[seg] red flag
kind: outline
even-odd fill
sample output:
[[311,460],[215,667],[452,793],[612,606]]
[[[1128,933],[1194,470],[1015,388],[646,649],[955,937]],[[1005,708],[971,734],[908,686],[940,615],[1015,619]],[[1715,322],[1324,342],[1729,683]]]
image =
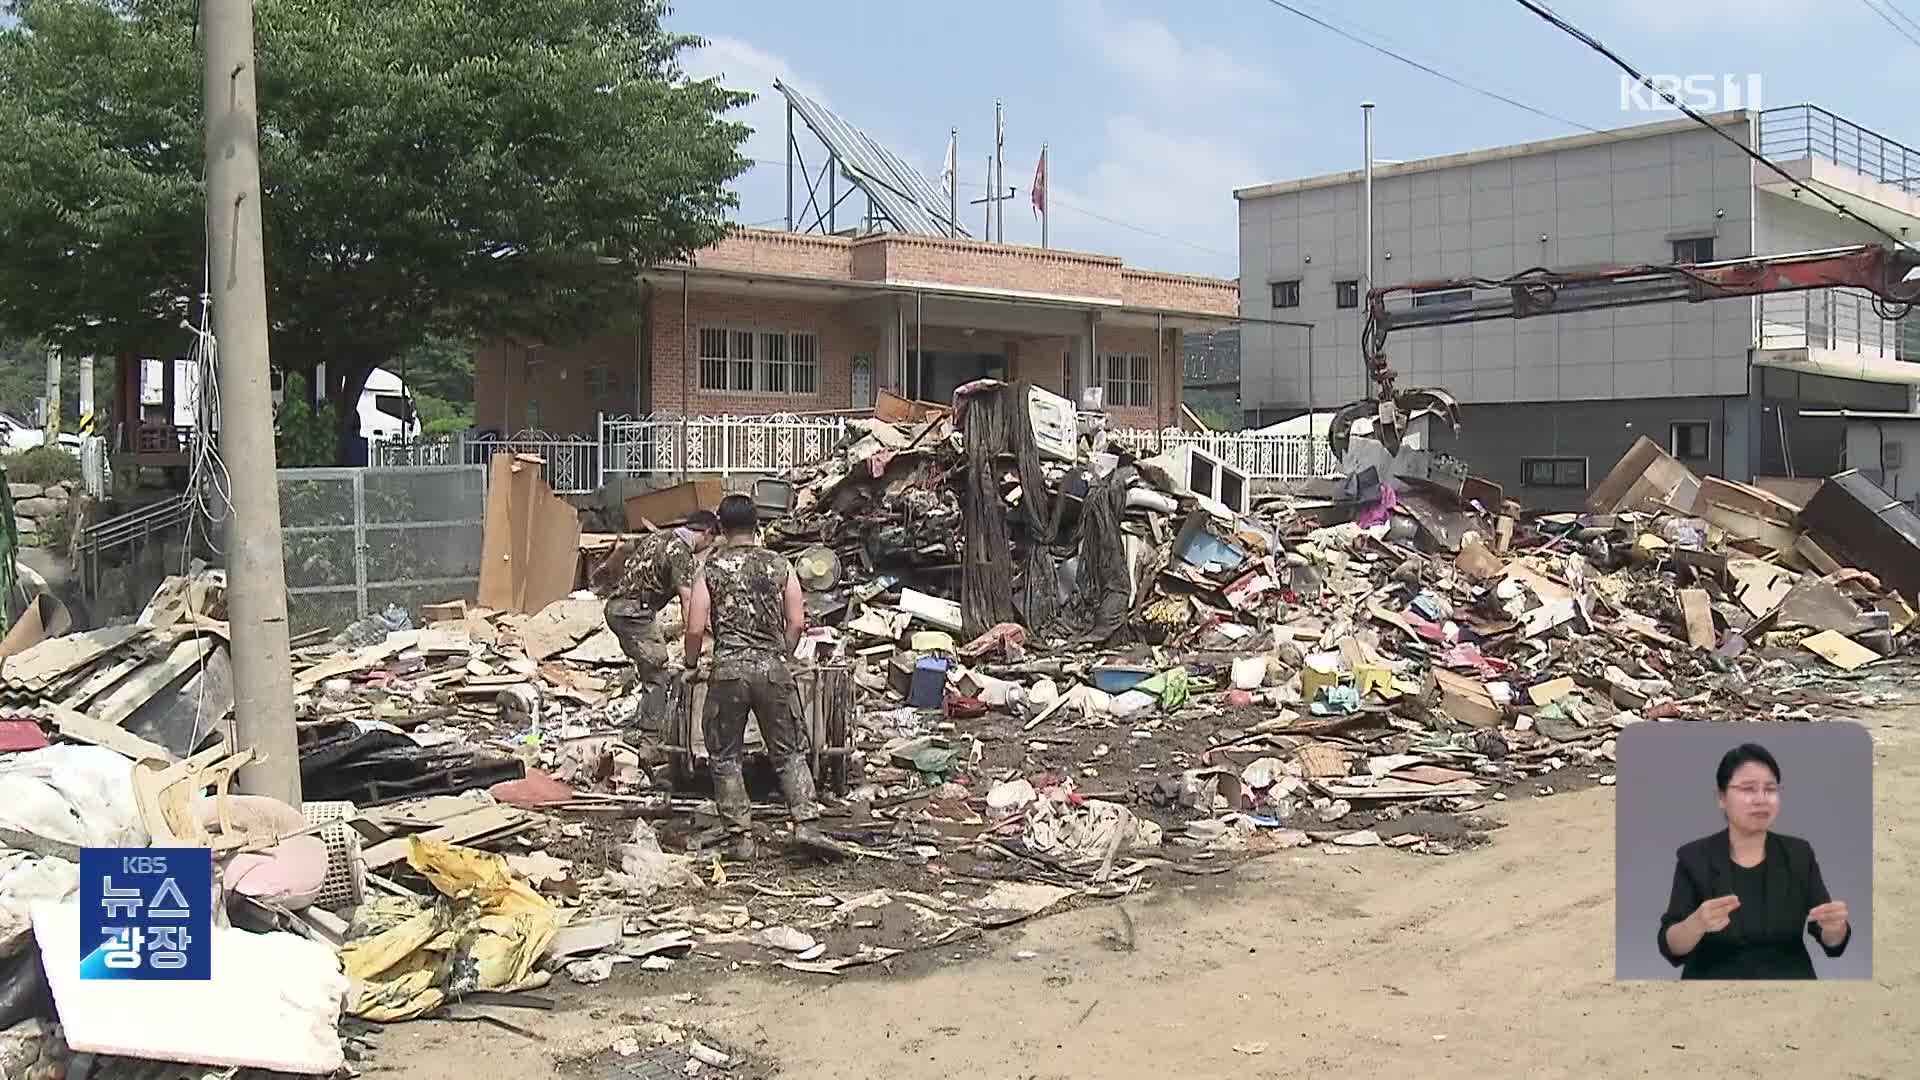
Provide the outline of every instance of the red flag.
[[1047,150],[1043,148],[1034,176],[1031,188],[1031,202],[1033,210],[1037,215],[1046,213],[1047,187]]

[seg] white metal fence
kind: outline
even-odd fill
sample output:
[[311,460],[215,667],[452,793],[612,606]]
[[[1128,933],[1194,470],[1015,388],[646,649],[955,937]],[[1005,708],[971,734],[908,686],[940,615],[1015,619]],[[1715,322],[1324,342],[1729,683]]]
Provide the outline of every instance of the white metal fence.
[[765,416],[700,416],[609,417],[603,414],[600,419],[601,472],[607,476],[662,474],[718,474],[779,472],[827,461],[846,433],[846,418],[836,416],[769,415]]
[[[541,456],[547,483],[559,494],[592,494],[609,480],[643,476],[718,475],[779,473],[828,461],[847,433],[847,417],[814,415],[613,417],[602,413],[597,422],[597,436],[522,432],[506,437],[449,437],[375,442],[370,445],[370,466],[380,468],[485,464],[495,451],[508,450]],[[1329,474],[1336,465],[1324,440],[1310,436],[1188,432],[1180,429],[1112,431],[1117,440],[1149,454],[1189,443],[1254,479],[1301,479]]]
[[1189,444],[1253,479],[1304,479],[1327,475],[1334,471],[1336,463],[1326,439],[1307,435],[1288,435],[1218,432],[1197,433],[1174,428],[1156,430],[1133,429],[1113,432],[1120,441],[1142,452],[1158,452]]
[[539,431],[525,430],[506,436],[434,436],[411,439],[376,440],[369,443],[369,467],[394,468],[455,465],[486,465],[496,451],[538,455],[543,461],[543,476],[554,492],[561,494],[590,494],[602,487],[600,444],[590,435],[557,435]]
[[1834,288],[1760,297],[1760,346],[1769,349],[1812,348],[1867,355],[1874,358],[1907,361],[1920,360],[1920,316],[1891,319],[1885,315],[1898,313],[1862,291]]

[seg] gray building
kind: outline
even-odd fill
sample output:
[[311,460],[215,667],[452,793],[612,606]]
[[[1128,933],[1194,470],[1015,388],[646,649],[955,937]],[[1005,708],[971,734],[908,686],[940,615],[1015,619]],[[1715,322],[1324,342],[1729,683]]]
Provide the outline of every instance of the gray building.
[[[1839,289],[1750,299],[1662,305],[1403,331],[1390,335],[1388,351],[1402,387],[1442,386],[1461,402],[1462,431],[1433,440],[1533,507],[1575,505],[1640,434],[1650,436],[1697,470],[1743,481],[1758,475],[1818,475],[1839,468],[1844,434],[1840,420],[1800,414],[1827,408],[1909,411],[1920,373],[1920,319],[1885,320],[1866,295]],[[1809,105],[1777,110],[1715,114],[1708,119],[1783,167],[1795,180],[1784,180],[1714,133],[1686,119],[1375,167],[1375,267],[1381,285],[1475,276],[1499,279],[1526,269],[1704,261],[1885,241],[1805,193],[1819,189],[1897,235],[1920,237],[1920,153]],[[1250,316],[1314,322],[1314,355],[1306,355],[1297,332],[1250,322],[1242,326],[1242,405],[1265,421],[1364,397],[1361,172],[1354,171],[1238,190],[1243,311]],[[1441,302],[1466,298],[1458,292],[1426,294]]]

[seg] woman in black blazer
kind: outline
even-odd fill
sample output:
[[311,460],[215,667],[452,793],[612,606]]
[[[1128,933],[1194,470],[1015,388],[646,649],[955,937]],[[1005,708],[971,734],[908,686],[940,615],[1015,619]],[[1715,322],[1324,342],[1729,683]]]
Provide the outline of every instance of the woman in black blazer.
[[1812,979],[1817,977],[1800,934],[1812,936],[1830,958],[1842,955],[1852,935],[1845,902],[1830,898],[1811,847],[1805,840],[1769,831],[1779,811],[1780,765],[1761,745],[1747,743],[1725,753],[1716,772],[1719,802],[1729,828],[1679,847],[1668,911],[1662,916],[1657,948],[1670,963],[1682,969],[1681,979]]

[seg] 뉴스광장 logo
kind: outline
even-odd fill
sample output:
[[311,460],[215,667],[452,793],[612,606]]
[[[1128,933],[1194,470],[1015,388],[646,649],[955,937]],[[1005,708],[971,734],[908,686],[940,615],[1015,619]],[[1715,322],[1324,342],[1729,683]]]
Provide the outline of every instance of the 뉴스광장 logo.
[[212,852],[205,848],[86,848],[81,850],[81,975],[83,979],[203,981],[211,978],[212,902]]

